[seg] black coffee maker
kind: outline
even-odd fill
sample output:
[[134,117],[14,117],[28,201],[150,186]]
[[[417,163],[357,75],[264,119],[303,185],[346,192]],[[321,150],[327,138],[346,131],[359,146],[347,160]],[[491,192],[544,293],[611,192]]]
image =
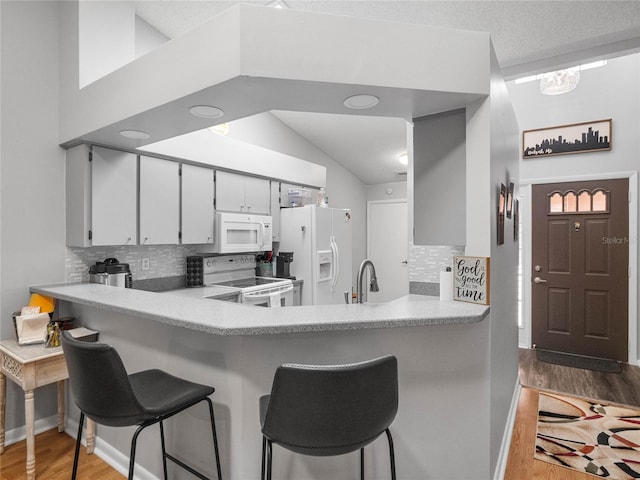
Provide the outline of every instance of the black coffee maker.
[[281,278],[296,279],[290,275],[290,264],[293,260],[293,252],[280,252],[276,258],[276,277]]

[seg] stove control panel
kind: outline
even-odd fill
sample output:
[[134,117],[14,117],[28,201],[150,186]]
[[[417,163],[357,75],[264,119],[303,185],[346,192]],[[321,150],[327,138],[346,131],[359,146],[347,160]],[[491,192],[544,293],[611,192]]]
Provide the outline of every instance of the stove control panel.
[[256,262],[255,254],[237,254],[233,255],[220,255],[216,256],[210,255],[196,255],[187,257],[186,274],[186,287],[197,287],[204,286],[205,282],[205,275],[240,271],[241,270],[255,270]]

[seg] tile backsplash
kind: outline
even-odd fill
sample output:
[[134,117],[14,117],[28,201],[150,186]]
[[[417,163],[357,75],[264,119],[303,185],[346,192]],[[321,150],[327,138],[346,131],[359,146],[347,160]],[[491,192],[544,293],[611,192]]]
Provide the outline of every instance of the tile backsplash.
[[433,246],[417,245],[409,244],[409,250],[408,261],[409,273],[410,293],[429,295],[435,296],[439,295],[439,290],[440,272],[445,270],[447,266],[453,268],[453,257],[459,255],[464,255],[465,247],[461,246]]
[[[196,254],[195,247],[179,245],[155,245],[151,246],[116,246],[83,248],[67,247],[66,252],[66,282],[89,281],[88,271],[90,266],[107,258],[114,257],[122,263],[128,263],[130,267],[134,281],[154,278],[179,276],[185,274],[187,256]],[[149,270],[142,270],[142,258],[149,258]]]
[[[67,247],[66,254],[66,282],[88,281],[89,277],[88,273],[89,267],[99,261],[112,257],[117,258],[120,262],[129,264],[134,282],[149,279],[182,276],[186,274],[186,256],[197,254],[195,247],[179,245],[158,245],[154,246],[125,246],[80,248],[72,247]],[[464,255],[464,247],[454,246],[427,246],[410,244],[408,260],[409,279],[411,293],[434,295],[439,295],[439,272],[444,270],[448,266],[453,267],[453,257],[457,255]],[[149,258],[149,270],[142,270],[142,258]]]

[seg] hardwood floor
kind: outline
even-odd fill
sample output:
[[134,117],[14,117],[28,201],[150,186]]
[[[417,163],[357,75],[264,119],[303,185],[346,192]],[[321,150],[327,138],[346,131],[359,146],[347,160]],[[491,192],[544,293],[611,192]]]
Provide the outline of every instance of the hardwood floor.
[[549,364],[537,360],[535,350],[519,349],[519,377],[522,385],[530,388],[565,393],[579,397],[607,401],[634,407],[640,407],[640,367],[627,364],[623,364],[621,373],[617,374],[606,373]]
[[520,349],[519,376],[523,387],[518,405],[504,480],[592,480],[597,477],[533,459],[537,430],[538,390],[548,390],[591,399],[596,399],[638,407],[640,403],[640,367],[624,364],[620,374],[611,374],[548,364],[536,360],[535,351]]
[[[68,480],[71,476],[75,445],[75,439],[64,433],[59,433],[56,428],[35,436],[36,480]],[[26,441],[21,441],[5,448],[5,452],[0,456],[0,479],[5,480],[24,480],[26,476],[25,470],[26,448]],[[121,480],[125,478],[94,454],[87,455],[85,449],[81,447],[77,480]]]

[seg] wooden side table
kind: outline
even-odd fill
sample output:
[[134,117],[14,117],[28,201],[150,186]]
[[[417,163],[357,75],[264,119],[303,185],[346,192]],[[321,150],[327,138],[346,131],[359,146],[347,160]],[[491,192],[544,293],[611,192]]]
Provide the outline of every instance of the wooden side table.
[[[27,453],[26,464],[27,480],[35,480],[34,425],[34,392],[37,387],[57,382],[57,397],[58,409],[57,416],[59,432],[63,432],[65,428],[64,380],[68,379],[68,372],[63,352],[61,347],[45,348],[44,344],[21,346],[14,340],[1,340],[0,345],[0,454],[4,453],[5,433],[6,381],[7,377],[21,387],[25,393],[25,420]],[[93,453],[95,438],[95,424],[90,419],[87,423],[86,441],[88,454]]]

